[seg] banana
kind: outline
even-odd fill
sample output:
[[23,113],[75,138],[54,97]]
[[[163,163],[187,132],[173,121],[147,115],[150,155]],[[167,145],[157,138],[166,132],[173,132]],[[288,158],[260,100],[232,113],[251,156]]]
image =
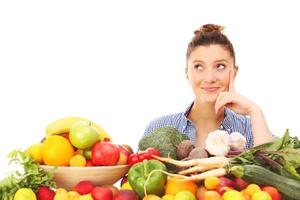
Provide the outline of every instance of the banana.
[[102,141],[106,138],[108,138],[111,142],[112,140],[112,139],[107,132],[103,129],[97,124],[96,123],[84,118],[80,117],[66,117],[57,120],[51,123],[47,126],[45,131],[46,133],[46,137],[48,137],[52,135],[56,135],[65,133],[69,132],[70,129],[72,125],[80,121],[84,121],[91,122],[92,126],[98,131],[99,136],[99,140]]

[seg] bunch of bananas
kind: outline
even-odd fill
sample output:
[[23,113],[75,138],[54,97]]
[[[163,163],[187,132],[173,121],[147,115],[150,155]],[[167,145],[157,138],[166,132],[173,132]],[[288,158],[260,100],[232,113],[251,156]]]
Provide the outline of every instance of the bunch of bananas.
[[112,141],[112,139],[106,131],[102,129],[99,125],[92,121],[81,117],[66,117],[57,120],[49,124],[46,128],[46,138],[52,135],[56,135],[61,134],[68,133],[73,124],[74,124],[80,121],[85,121],[91,123],[91,124],[98,132],[99,136],[99,140],[102,141],[106,139],[110,139],[108,140]]

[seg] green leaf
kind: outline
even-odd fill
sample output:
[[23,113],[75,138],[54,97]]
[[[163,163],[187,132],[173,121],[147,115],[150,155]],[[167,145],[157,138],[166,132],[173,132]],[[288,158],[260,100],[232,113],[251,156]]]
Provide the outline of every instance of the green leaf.
[[287,145],[290,140],[289,132],[289,128],[288,130],[287,128],[282,138],[276,140],[267,150],[270,151],[276,151],[281,149],[286,145]]

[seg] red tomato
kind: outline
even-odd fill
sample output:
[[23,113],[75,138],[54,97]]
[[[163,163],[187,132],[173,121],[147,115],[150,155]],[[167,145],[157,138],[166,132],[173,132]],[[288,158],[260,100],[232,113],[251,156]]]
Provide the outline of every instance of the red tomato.
[[278,189],[272,186],[264,186],[263,188],[262,186],[262,191],[264,191],[268,193],[272,198],[272,200],[280,200],[282,199],[281,196],[280,192],[277,190]]

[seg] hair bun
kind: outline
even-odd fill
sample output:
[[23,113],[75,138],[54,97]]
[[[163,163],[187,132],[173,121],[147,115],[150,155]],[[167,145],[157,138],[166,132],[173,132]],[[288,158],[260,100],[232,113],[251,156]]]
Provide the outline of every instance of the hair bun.
[[206,34],[204,33],[217,32],[223,33],[222,32],[224,29],[224,27],[219,25],[213,24],[206,24],[202,26],[197,30],[193,32],[195,33],[193,34],[197,35],[202,33]]

